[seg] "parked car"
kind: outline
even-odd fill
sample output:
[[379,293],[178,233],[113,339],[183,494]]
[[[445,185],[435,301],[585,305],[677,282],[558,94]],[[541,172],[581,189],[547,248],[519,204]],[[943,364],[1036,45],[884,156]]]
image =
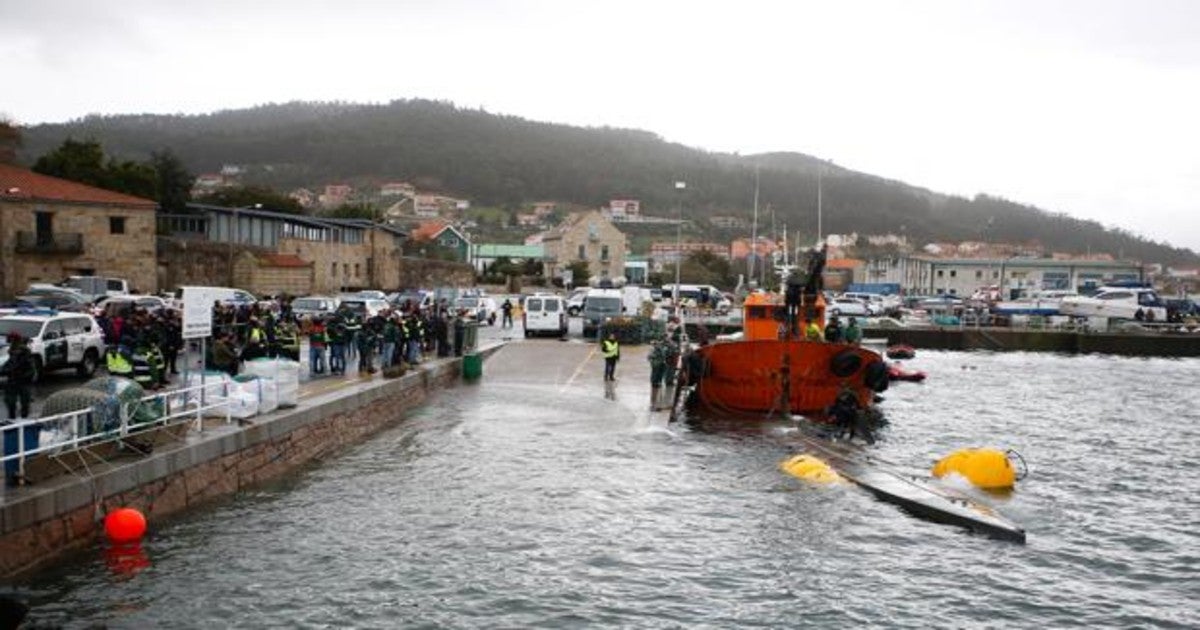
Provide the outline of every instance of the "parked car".
[[460,297],[455,303],[455,307],[460,310],[465,310],[474,315],[475,319],[481,323],[486,322],[490,324],[494,322],[498,308],[494,299],[488,296],[472,296],[470,297]]
[[40,308],[53,309],[72,312],[90,312],[91,304],[84,295],[72,292],[37,292],[16,297],[17,306],[27,306],[33,308]]
[[834,298],[826,306],[826,311],[832,316],[847,316],[866,317],[872,314],[867,304],[862,301],[852,297],[839,296]]
[[337,309],[340,303],[338,298],[326,296],[308,296],[306,297],[296,298],[291,302],[292,313],[298,317],[325,317],[333,314]]
[[167,300],[158,296],[148,295],[129,295],[105,298],[96,303],[95,314],[105,313],[111,317],[117,313],[131,310],[135,307],[151,311],[167,308],[171,306]]
[[568,311],[568,315],[573,317],[579,315],[582,311],[584,306],[584,302],[589,290],[587,287],[575,289],[566,299]]
[[71,367],[75,368],[79,376],[90,377],[95,373],[104,351],[103,334],[95,320],[90,315],[79,313],[68,313],[39,309],[31,309],[0,318],[0,367],[8,360],[8,334],[15,332],[27,339],[34,358],[34,382],[40,381],[45,372]]
[[384,300],[368,298],[350,298],[342,297],[338,305],[338,309],[349,309],[355,311],[361,318],[373,317],[389,307],[388,301]]
[[410,304],[423,311],[432,308],[435,303],[434,293],[432,291],[420,290],[406,290],[393,295],[389,298],[389,302],[396,308],[403,308],[406,304]]

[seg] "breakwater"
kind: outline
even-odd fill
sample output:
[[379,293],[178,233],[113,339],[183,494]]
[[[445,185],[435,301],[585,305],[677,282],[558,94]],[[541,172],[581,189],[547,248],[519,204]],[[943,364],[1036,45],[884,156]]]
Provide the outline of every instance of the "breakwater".
[[1098,353],[1131,356],[1186,357],[1200,357],[1200,333],[1109,333],[980,327],[976,328],[864,328],[864,337],[887,338],[889,344],[907,344],[920,348],[947,350],[972,350],[1058,352],[1076,354]]

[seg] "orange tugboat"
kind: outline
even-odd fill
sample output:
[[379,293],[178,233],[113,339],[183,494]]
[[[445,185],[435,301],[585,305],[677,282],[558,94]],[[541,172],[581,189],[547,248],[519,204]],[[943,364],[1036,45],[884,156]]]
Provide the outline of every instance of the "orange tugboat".
[[822,250],[813,255],[805,274],[793,274],[788,280],[785,294],[753,293],[743,303],[743,333],[741,339],[719,342],[698,347],[687,357],[688,383],[694,387],[692,401],[720,412],[802,414],[823,414],[833,405],[842,391],[849,390],[862,410],[870,406],[876,393],[888,387],[888,368],[878,353],[851,344],[823,341],[825,304],[820,288],[825,256]]

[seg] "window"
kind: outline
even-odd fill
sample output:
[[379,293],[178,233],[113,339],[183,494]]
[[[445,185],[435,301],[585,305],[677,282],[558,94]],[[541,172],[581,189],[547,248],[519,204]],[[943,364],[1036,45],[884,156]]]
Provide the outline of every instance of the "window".
[[356,278],[360,277],[360,263],[355,263],[354,266],[354,277]]
[[49,212],[35,212],[36,241],[40,245],[47,245],[53,242],[53,213]]
[[601,254],[600,258],[603,262],[609,260],[609,245],[601,245]]
[[343,277],[348,278],[349,278],[349,264],[347,263],[343,263]]
[[335,262],[331,264],[331,278],[336,278],[337,272],[337,263]]
[[125,234],[125,217],[109,217],[110,234]]
[[944,270],[938,269],[940,270],[937,270],[936,276],[940,278],[944,276]]
[[582,260],[586,259],[586,245],[579,245],[578,250],[577,259]]
[[978,279],[982,279],[983,272],[980,270],[976,270],[975,273],[975,278]]
[[951,270],[950,273],[950,277],[954,278],[955,277],[957,276],[957,270]]

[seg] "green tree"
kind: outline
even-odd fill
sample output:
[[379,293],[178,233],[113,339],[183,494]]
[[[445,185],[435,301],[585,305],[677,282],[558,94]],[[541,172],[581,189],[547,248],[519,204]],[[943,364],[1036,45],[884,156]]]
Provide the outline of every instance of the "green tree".
[[99,142],[92,140],[77,141],[69,136],[59,147],[38,158],[32,170],[38,173],[104,188],[108,183],[108,175],[104,163],[104,152]]
[[266,187],[248,186],[239,186],[221,189],[195,199],[200,203],[228,207],[252,207],[259,206],[265,210],[294,214],[304,214],[303,207],[294,199]]
[[191,199],[191,190],[195,180],[194,176],[185,168],[181,160],[175,155],[171,149],[167,148],[151,154],[150,163],[156,174],[155,198],[159,203],[161,211],[175,213],[186,211],[186,205]]
[[567,268],[572,271],[572,286],[587,286],[589,281],[590,276],[589,263],[585,260],[577,260],[570,263]]
[[118,162],[111,159],[103,171],[103,183],[97,185],[101,187],[152,200],[157,198],[158,178],[154,168],[151,164],[131,161]]

